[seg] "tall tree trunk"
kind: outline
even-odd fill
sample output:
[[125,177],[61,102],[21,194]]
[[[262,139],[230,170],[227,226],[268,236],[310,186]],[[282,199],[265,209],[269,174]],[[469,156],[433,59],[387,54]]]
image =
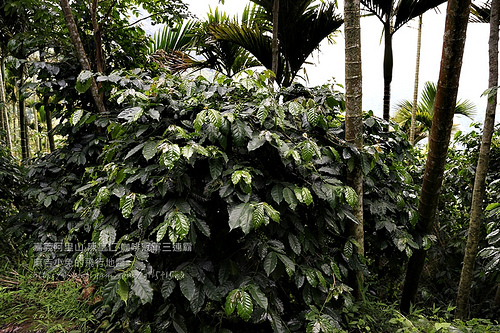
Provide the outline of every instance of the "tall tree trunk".
[[279,0],[274,0],[273,7],[273,20],[272,43],[272,69],[277,79],[279,64],[279,41],[278,37],[279,19]]
[[[418,211],[419,219],[416,228],[419,238],[431,233],[434,224],[442,181],[453,122],[463,56],[470,5],[470,0],[448,0],[441,64],[434,109],[433,119],[429,141],[429,150],[427,158]],[[415,300],[419,282],[425,261],[426,251],[421,248],[414,251],[409,261],[406,274],[400,307],[403,313],[408,313],[410,306]]]
[[392,38],[392,29],[391,24],[390,17],[388,17],[384,25],[384,43],[385,47],[384,52],[384,62],[383,66],[384,84],[384,89],[383,112],[383,119],[389,122],[390,118],[390,102],[391,88],[393,65],[393,61]]
[[27,159],[30,155],[29,146],[28,129],[26,120],[26,116],[25,101],[24,95],[22,92],[22,88],[24,84],[24,64],[22,64],[19,69],[18,85],[17,89],[18,95],[18,106],[19,116],[20,134],[21,148],[22,156],[21,154],[22,159]]
[[33,107],[34,124],[35,140],[35,145],[37,152],[40,152],[42,148],[42,142],[39,130],[38,117],[38,109],[35,107]]
[[93,0],[91,8],[91,16],[94,33],[94,39],[96,46],[96,68],[99,73],[104,73],[104,60],[102,44],[102,31],[98,23],[97,18],[98,0]]
[[410,129],[410,141],[413,146],[415,142],[415,126],[416,116],[418,104],[418,97],[419,75],[420,62],[421,46],[422,20],[422,15],[419,16],[418,31],[417,44],[416,65],[414,85],[414,93],[413,98],[412,109]]
[[[67,0],[60,0],[60,4],[66,23],[69,33],[71,39],[75,48],[78,60],[82,68],[82,69],[90,71],[92,70],[86,54],[82,43],[80,37],[77,26],[75,22],[71,8]],[[94,78],[92,78],[90,89],[94,102],[97,108],[100,113],[105,113],[106,109],[101,95],[99,94],[98,87]]]
[[[482,138],[475,176],[470,216],[470,221],[461,274],[457,295],[455,318],[460,319],[465,319],[467,315],[468,302],[472,283],[475,263],[480,237],[481,218],[484,206],[483,205],[486,187],[485,181],[487,175],[490,156],[490,150],[492,137],[494,130],[497,99],[496,91],[492,96],[488,96],[488,103],[486,109]],[[489,50],[489,80],[488,84],[489,88],[494,88],[498,86],[498,63],[499,21],[500,0],[492,0],[491,4],[490,25]]]
[[55,149],[55,145],[53,132],[52,115],[52,106],[49,102],[49,96],[45,96],[47,97],[44,97],[43,103],[45,110],[46,121],[47,129],[47,134],[49,145],[49,149],[52,153]]
[[6,134],[7,145],[12,155],[12,141],[10,127],[8,114],[7,109],[7,102],[5,90],[5,59],[3,55],[3,50],[0,50],[0,89],[0,102],[1,104],[0,113],[2,113],[4,121],[4,127]]
[[[346,92],[345,139],[348,142],[354,143],[360,152],[363,148],[363,129],[362,106],[362,73],[360,27],[360,0],[345,0],[344,5],[345,54]],[[347,179],[348,185],[352,187],[356,192],[359,200],[353,211],[359,222],[358,224],[350,222],[349,229],[349,236],[355,239],[361,246],[355,251],[362,256],[364,255],[363,201],[363,177],[360,166],[355,166],[352,171],[348,170]],[[363,278],[362,272],[357,271],[352,274],[349,281],[353,290],[353,294],[357,299],[361,299],[361,294]]]

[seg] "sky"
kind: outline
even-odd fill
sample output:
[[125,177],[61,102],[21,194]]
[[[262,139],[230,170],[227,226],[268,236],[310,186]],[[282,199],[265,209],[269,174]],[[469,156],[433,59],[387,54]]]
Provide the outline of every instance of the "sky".
[[[488,79],[488,42],[489,28],[488,24],[472,23],[468,25],[458,98],[471,100],[477,106],[477,112],[474,121],[483,122],[487,99],[480,96],[487,89]],[[383,60],[382,25],[376,17],[362,17],[361,23],[363,86],[363,110],[373,110],[375,115],[382,117],[383,91],[383,75],[382,68]],[[397,31],[393,37],[394,67],[391,94],[391,106],[404,99],[412,100],[413,96],[416,58],[418,23],[417,18]],[[424,14],[423,19],[419,91],[423,89],[424,82],[429,81],[437,83],[439,72],[443,39],[446,8],[446,2],[436,10],[431,10]],[[319,51],[315,51],[308,60],[311,64],[304,66],[309,80],[304,83],[308,86],[314,86],[334,82],[344,85],[345,74],[344,65],[344,43],[342,26],[341,31],[335,39],[336,44],[329,44],[326,40],[321,44]],[[218,7],[232,16],[241,13],[248,0],[225,0],[224,6],[217,0],[184,0],[192,13],[202,20],[210,8]],[[455,121],[461,124],[461,129],[466,131],[472,121],[458,115]],[[343,2],[339,1],[339,13],[342,14]],[[395,114],[392,107],[391,115]]]

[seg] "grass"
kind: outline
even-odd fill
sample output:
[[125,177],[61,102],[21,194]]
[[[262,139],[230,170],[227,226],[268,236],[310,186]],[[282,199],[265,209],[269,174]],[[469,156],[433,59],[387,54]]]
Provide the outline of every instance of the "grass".
[[75,275],[61,281],[48,280],[31,272],[25,272],[19,273],[11,269],[0,274],[0,328],[21,328],[23,332],[91,332],[97,321],[95,319],[91,311],[91,297],[82,300],[82,291],[88,290],[89,281]]

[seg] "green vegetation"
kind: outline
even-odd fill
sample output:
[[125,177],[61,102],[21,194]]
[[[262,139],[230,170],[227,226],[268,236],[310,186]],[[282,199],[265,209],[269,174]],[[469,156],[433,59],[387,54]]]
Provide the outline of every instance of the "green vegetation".
[[45,279],[36,274],[26,271],[19,273],[15,271],[4,271],[0,277],[0,328],[20,329],[24,332],[38,331],[51,332],[66,332],[70,331],[85,332],[92,332],[96,326],[97,322],[91,311],[92,294],[88,299],[82,299],[83,292],[89,283],[76,275],[63,281],[55,281],[51,279]]
[[[47,125],[38,127],[29,122],[11,127],[12,112],[1,108],[0,181],[0,231],[1,243],[0,304],[0,328],[48,332],[434,332],[499,332],[500,286],[500,180],[500,127],[494,129],[481,234],[467,319],[455,319],[455,301],[464,253],[481,132],[479,124],[466,133],[456,132],[447,158],[433,231],[421,234],[418,210],[427,153],[410,144],[403,126],[376,117],[371,110],[361,113],[362,131],[354,132],[364,140],[356,145],[346,140],[349,101],[336,83],[307,88],[291,81],[300,65],[281,71],[283,87],[273,85],[275,74],[227,66],[210,79],[197,74],[181,75],[163,69],[157,51],[147,58],[149,42],[140,28],[130,26],[120,13],[144,1],[125,1],[111,5],[76,3],[68,11],[84,29],[72,29],[61,16],[40,14],[34,9],[42,4],[59,13],[58,2],[26,0],[3,3],[4,19],[26,18],[24,27],[3,35],[13,51],[24,37],[32,47],[9,58],[3,83],[11,91],[0,106],[13,105]],[[240,47],[205,35],[210,23],[165,29],[164,38],[197,44],[208,62],[223,50],[252,59]],[[427,250],[427,258],[414,305],[405,314],[397,310],[409,257]],[[181,21],[183,4],[174,1],[162,8]],[[362,175],[362,191],[357,193],[349,182],[355,169]],[[360,223],[357,216],[363,216],[363,237],[355,238],[350,227]],[[271,32],[271,1],[261,1],[266,4],[265,17],[267,31]],[[73,47],[81,47],[90,64],[76,60]],[[216,12],[208,18],[222,25],[229,20]],[[60,28],[46,31],[43,26],[29,27],[34,20]],[[201,34],[192,42],[176,28]],[[68,32],[81,35],[81,45],[64,37]],[[116,29],[123,39],[115,42],[105,29]],[[50,128],[54,119],[54,129],[30,139],[30,133]],[[308,20],[317,8],[304,1]],[[23,135],[9,137],[10,129]],[[279,57],[291,56],[282,50]],[[47,145],[39,142],[47,135]]]

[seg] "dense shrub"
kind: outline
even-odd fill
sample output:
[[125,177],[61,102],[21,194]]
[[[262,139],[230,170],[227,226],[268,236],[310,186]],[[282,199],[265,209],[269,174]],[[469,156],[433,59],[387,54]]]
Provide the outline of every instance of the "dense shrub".
[[[415,219],[415,193],[407,166],[411,158],[408,142],[400,131],[385,131],[388,124],[366,113],[366,150],[361,152],[343,140],[343,96],[328,86],[308,89],[298,86],[276,92],[269,89],[266,75],[250,73],[238,82],[222,77],[212,83],[201,77],[191,80],[168,76],[154,77],[138,71],[119,72],[96,78],[113,97],[108,103],[109,113],[100,115],[78,108],[68,119],[72,129],[66,146],[39,160],[30,172],[32,186],[28,193],[40,203],[32,212],[39,226],[39,241],[55,248],[38,244],[38,263],[52,261],[55,265],[38,268],[62,276],[71,270],[97,271],[105,275],[100,317],[123,327],[152,327],[159,330],[205,332],[231,330],[242,332],[242,321],[248,331],[302,331],[318,328],[328,333],[343,324],[339,309],[352,303],[349,288],[344,282],[349,270],[356,269],[395,281],[400,280],[401,264],[417,245],[410,236],[411,224]],[[357,199],[355,192],[344,184],[346,169],[360,166],[365,174],[367,246],[366,259],[352,254],[357,242],[347,237],[345,227],[346,221],[357,221],[350,211]],[[383,286],[375,292],[388,293]]]

